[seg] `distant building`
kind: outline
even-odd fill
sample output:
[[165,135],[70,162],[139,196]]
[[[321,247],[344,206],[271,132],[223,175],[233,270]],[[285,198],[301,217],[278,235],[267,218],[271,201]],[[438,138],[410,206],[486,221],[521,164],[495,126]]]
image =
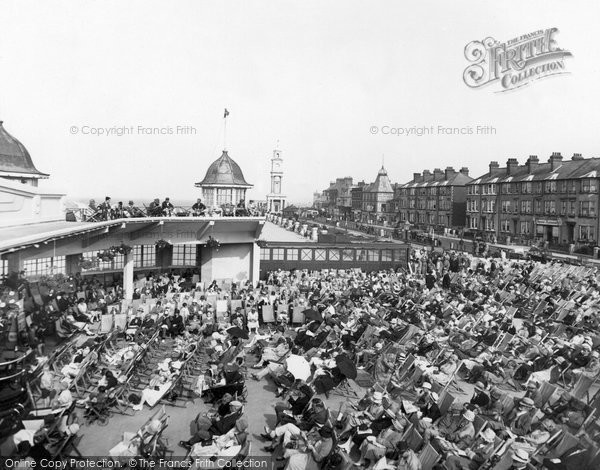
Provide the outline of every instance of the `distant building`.
[[467,230],[488,240],[527,242],[539,241],[563,245],[597,245],[600,227],[598,217],[600,173],[600,158],[584,159],[581,154],[575,153],[570,160],[564,161],[560,152],[554,152],[545,163],[540,163],[538,156],[530,156],[524,165],[520,165],[516,158],[509,158],[503,168],[495,161],[490,162],[488,172],[467,185]]
[[469,176],[469,169],[464,167],[458,172],[453,167],[448,167],[443,171],[437,168],[432,172],[425,170],[421,173],[414,173],[413,178],[410,182],[395,186],[394,206],[399,217],[397,221],[402,223],[407,221],[421,231],[443,233],[445,229],[461,229],[465,226],[466,214],[466,185],[474,179]]
[[[328,188],[324,190],[319,198],[319,203],[322,209],[326,210],[328,214],[337,218],[348,218],[351,216],[352,208],[352,199],[351,192],[353,185],[353,181],[351,177],[343,177],[331,182]],[[316,193],[315,194],[315,198],[317,198]]]
[[236,205],[242,200],[246,201],[246,191],[254,186],[251,184],[247,183],[240,167],[234,160],[230,158],[227,151],[224,149],[222,155],[210,165],[203,180],[194,185],[202,189],[202,199],[204,204],[209,208],[213,208],[220,207],[224,205]]
[[394,196],[394,191],[389,179],[387,172],[382,165],[374,182],[362,188],[362,206],[361,221],[374,224],[390,222],[390,215],[388,209],[388,205]]
[[275,213],[281,213],[285,207],[286,197],[282,192],[283,165],[283,161],[281,157],[281,151],[277,149],[273,151],[273,156],[271,159],[271,169],[270,173],[271,183],[271,188],[270,192],[267,196],[267,200],[268,212]]

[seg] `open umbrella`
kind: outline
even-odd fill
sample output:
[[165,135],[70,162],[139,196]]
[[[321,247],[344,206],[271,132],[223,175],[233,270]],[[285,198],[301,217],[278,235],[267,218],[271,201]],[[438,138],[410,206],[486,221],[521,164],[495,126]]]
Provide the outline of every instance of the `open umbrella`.
[[293,375],[295,379],[300,380],[307,380],[311,375],[310,365],[303,356],[296,355],[291,355],[286,359],[287,371]]
[[336,357],[336,364],[340,371],[340,373],[349,379],[356,379],[357,375],[357,370],[355,365],[353,361],[347,356],[343,354],[341,354]]
[[247,339],[250,337],[249,336],[248,332],[236,326],[226,329],[226,331],[230,336],[239,338],[243,339]]
[[305,316],[305,320],[314,321],[323,321],[323,317],[322,317],[321,313],[314,309],[310,308],[303,311],[303,312]]

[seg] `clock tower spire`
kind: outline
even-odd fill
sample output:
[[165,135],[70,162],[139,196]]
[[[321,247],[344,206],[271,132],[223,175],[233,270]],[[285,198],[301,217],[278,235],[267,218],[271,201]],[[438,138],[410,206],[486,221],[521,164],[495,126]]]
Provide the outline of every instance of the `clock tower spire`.
[[285,207],[286,197],[282,192],[282,187],[283,169],[282,167],[283,161],[281,156],[282,152],[278,149],[279,145],[277,147],[273,152],[271,159],[270,182],[271,182],[270,191],[267,197],[267,208],[269,213],[281,213]]

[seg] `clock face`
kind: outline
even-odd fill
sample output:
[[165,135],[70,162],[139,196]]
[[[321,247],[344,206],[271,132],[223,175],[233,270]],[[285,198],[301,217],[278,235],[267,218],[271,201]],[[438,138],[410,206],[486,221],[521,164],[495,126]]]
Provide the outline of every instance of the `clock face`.
[[280,162],[276,161],[274,161],[273,164],[273,169],[275,170],[279,170],[281,165]]

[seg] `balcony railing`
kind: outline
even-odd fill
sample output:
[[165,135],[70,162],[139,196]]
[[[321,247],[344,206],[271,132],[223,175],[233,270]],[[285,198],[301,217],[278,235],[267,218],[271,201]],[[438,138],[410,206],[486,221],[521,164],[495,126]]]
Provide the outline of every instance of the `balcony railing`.
[[128,206],[121,208],[112,208],[108,210],[99,207],[73,208],[66,209],[66,217],[67,221],[74,221],[95,222],[125,218],[130,218],[134,219],[152,217],[208,217],[215,216],[230,217],[261,216],[265,214],[263,212],[255,209],[243,207],[239,207],[229,204],[224,204],[217,208],[207,208],[200,210],[196,210],[191,207],[181,206],[175,206],[166,210],[159,207],[152,208],[145,205],[141,207],[135,206]]

